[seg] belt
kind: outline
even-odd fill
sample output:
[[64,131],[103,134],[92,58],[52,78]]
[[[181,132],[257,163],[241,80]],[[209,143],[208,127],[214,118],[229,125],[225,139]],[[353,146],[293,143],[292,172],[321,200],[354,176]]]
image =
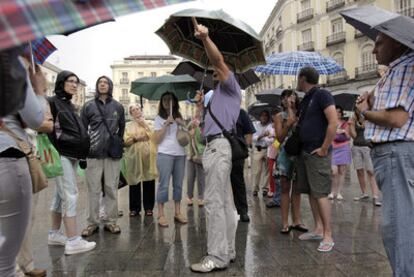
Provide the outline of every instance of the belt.
[[205,139],[207,143],[209,143],[214,140],[220,138],[225,138],[223,134],[222,133],[218,133],[220,134],[208,135],[207,136]]
[[255,146],[258,152],[259,151],[260,153],[261,150],[265,150],[269,147],[265,146],[262,146],[258,145],[259,146]]
[[399,140],[394,140],[396,141],[379,142],[371,142],[371,146],[372,144],[371,148],[373,148],[377,146],[386,145],[384,144],[399,143],[408,142],[410,141]]
[[21,158],[25,157],[25,154],[19,150],[15,148],[8,148],[0,153],[0,158]]

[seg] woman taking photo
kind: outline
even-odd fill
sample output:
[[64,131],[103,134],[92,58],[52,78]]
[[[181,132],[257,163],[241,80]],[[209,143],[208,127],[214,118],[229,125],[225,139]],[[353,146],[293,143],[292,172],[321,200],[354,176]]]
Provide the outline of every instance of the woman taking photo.
[[143,198],[143,204],[146,216],[152,216],[155,199],[155,178],[157,177],[156,160],[156,145],[153,141],[153,134],[143,116],[141,109],[136,105],[131,105],[129,108],[129,112],[132,118],[131,122],[127,123],[124,138],[126,148],[124,153],[125,171],[125,177],[129,186],[129,200],[130,216],[134,217],[140,214],[142,202],[141,199],[141,184],[142,182]]
[[182,197],[182,186],[184,177],[186,156],[184,147],[180,145],[177,138],[178,126],[185,124],[179,111],[178,99],[173,93],[167,92],[161,96],[159,107],[159,111],[154,121],[154,128],[155,132],[154,136],[155,140],[158,145],[157,163],[157,167],[159,174],[159,185],[157,193],[158,213],[158,224],[163,227],[169,227],[164,212],[164,205],[168,200],[168,192],[170,179],[172,175],[173,189],[173,199],[175,203],[175,221],[183,224],[187,224],[187,219],[181,214],[180,205]]
[[[283,111],[276,116],[275,125],[276,137],[281,144],[279,154],[277,160],[277,166],[280,177],[281,189],[281,211],[283,228],[280,232],[283,234],[288,234],[293,229],[303,232],[309,231],[301,224],[300,207],[300,202],[301,198],[300,194],[295,191],[295,186],[293,178],[294,163],[294,159],[288,156],[284,148],[287,139],[292,133],[292,131],[298,119],[296,115],[299,105],[299,99],[296,93],[291,90],[284,90],[281,95],[281,98]],[[289,207],[292,206],[292,217],[293,225],[289,227]]]

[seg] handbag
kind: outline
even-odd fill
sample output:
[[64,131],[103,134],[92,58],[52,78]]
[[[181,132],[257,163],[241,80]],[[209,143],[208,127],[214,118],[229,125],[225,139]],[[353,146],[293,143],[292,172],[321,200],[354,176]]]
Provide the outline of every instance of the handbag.
[[210,106],[211,100],[208,105],[208,110],[212,118],[222,131],[223,136],[229,141],[231,147],[232,155],[232,159],[233,161],[242,160],[246,159],[248,156],[248,148],[245,142],[235,134],[230,132],[226,130],[225,129],[212,112]]
[[100,107],[97,99],[96,101],[95,99],[97,107],[101,116],[102,122],[106,128],[110,136],[110,138],[108,148],[108,155],[112,158],[117,159],[121,159],[123,154],[123,148],[124,142],[123,144],[123,139],[117,135],[112,134],[104,116],[103,112]]
[[187,146],[188,145],[190,141],[190,137],[188,131],[184,126],[178,125],[177,129],[177,133],[176,135],[178,143],[183,147]]
[[37,137],[37,151],[39,155],[40,159],[42,163],[42,168],[47,178],[53,178],[59,176],[63,176],[64,173],[59,154],[55,148],[50,141],[46,134],[39,134]]
[[48,186],[48,179],[43,171],[40,158],[36,154],[33,150],[29,143],[20,138],[13,132],[8,128],[4,125],[3,130],[5,131],[14,139],[17,145],[20,149],[25,155],[28,163],[29,172],[31,177],[32,185],[32,190],[34,194],[44,189]]
[[298,122],[294,129],[293,129],[292,133],[286,140],[286,142],[284,146],[286,153],[290,156],[297,156],[301,153],[302,147],[302,143],[300,139],[300,125],[307,112],[309,105],[312,102],[314,95],[315,97],[316,91],[308,103],[308,105],[301,112],[299,116]]

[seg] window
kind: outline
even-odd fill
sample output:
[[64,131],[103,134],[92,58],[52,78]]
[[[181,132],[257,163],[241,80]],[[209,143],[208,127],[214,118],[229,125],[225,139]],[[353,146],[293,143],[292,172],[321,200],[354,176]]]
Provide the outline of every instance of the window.
[[304,11],[310,8],[311,8],[311,4],[310,0],[302,0],[301,3],[301,10]]
[[363,68],[365,67],[369,67],[370,65],[375,64],[375,57],[372,53],[373,47],[372,45],[367,45],[363,47],[361,53],[361,63]]
[[311,29],[307,29],[307,30],[302,31],[302,39],[303,43],[311,42],[312,40],[312,36]]
[[344,64],[344,57],[342,53],[340,52],[335,52],[337,53],[333,54],[333,56],[332,56],[335,61],[340,65],[343,66]]
[[412,0],[399,0],[397,6],[398,4],[398,9],[401,10],[405,10],[410,8],[414,5],[412,5]]
[[122,77],[123,79],[127,79],[128,77],[128,72],[122,72]]
[[137,72],[137,76],[139,77],[143,77],[144,75],[144,73],[142,72]]
[[341,18],[339,19],[333,20],[331,23],[331,33],[334,34],[338,33],[343,31],[343,22]]
[[151,72],[151,77],[156,77],[157,75],[157,73],[155,72]]
[[128,96],[128,89],[122,89],[122,96],[123,98],[127,98]]

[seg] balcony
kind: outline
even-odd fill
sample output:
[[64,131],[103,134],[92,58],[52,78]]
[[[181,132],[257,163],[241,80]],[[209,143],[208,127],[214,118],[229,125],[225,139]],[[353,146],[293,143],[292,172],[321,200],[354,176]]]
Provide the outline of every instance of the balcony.
[[354,38],[360,38],[364,36],[364,34],[358,30],[356,28],[355,31]]
[[127,78],[121,78],[119,82],[121,84],[129,84],[129,79]]
[[326,11],[329,12],[336,9],[344,6],[345,4],[345,0],[329,0],[331,1],[327,1]]
[[340,43],[342,43],[346,41],[346,32],[344,31],[340,32],[338,32],[327,36],[327,41],[326,45],[329,46],[334,45]]
[[312,41],[308,41],[310,42],[306,42],[300,45],[298,45],[298,51],[314,51],[314,42]]
[[127,107],[130,103],[130,100],[128,96],[121,96],[119,100],[120,103],[125,106],[126,105]]
[[398,13],[402,15],[410,17],[414,17],[414,8],[412,7],[407,7],[407,8],[399,10]]
[[369,63],[371,64],[366,64],[360,67],[357,67],[355,70],[355,79],[359,80],[363,79],[367,79],[379,77],[378,68],[378,64],[374,63]]
[[348,76],[346,71],[343,71],[338,73],[330,75],[327,76],[327,84],[330,85],[334,85],[341,84],[345,83],[348,79]]
[[283,32],[282,28],[283,27],[279,26],[276,31],[276,38],[278,38],[278,40],[281,36]]
[[314,15],[314,11],[313,8],[309,8],[297,14],[297,23],[303,22],[307,20],[312,19]]

